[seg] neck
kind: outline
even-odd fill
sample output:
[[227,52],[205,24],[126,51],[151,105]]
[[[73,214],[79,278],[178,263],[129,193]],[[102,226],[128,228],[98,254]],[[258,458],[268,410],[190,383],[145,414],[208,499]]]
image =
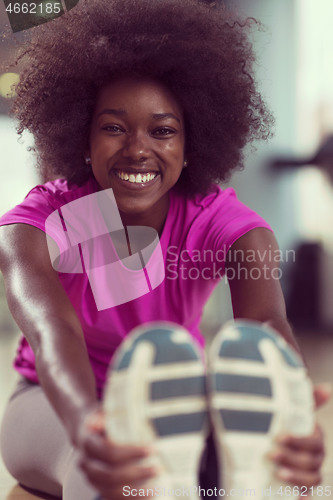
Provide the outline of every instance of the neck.
[[149,213],[144,213],[146,212],[136,214],[124,212],[120,211],[120,215],[124,226],[146,226],[154,228],[158,232],[159,236],[161,236],[167,215],[169,207],[169,197],[166,196],[164,204],[159,204],[159,206],[149,210]]

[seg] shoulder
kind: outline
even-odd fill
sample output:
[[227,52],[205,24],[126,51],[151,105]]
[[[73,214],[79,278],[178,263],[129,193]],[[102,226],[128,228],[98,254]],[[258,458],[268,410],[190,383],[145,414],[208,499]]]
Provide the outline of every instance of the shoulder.
[[230,187],[224,189],[217,185],[212,185],[210,192],[206,195],[198,194],[191,198],[184,198],[183,203],[188,211],[191,211],[196,218],[200,218],[200,222],[205,224],[210,221],[213,223],[217,223],[221,226],[237,220],[237,224],[251,224],[252,221],[263,221],[265,226],[269,226],[260,215],[239,200],[234,189]]
[[191,201],[186,203],[191,205],[194,215],[193,222],[188,237],[188,246],[199,245],[206,243],[217,248],[223,248],[227,250],[242,236],[256,228],[264,228],[272,231],[271,227],[262,217],[239,200],[234,189],[230,188],[223,189],[216,185],[212,187],[211,192],[205,196],[198,195]]
[[238,200],[234,189],[230,188],[223,189],[219,186],[213,183],[208,193],[204,194],[197,193],[196,195],[192,196],[183,196],[175,191],[175,195],[180,199],[181,199],[183,204],[195,210],[199,211],[208,210],[212,210],[216,209],[219,205],[232,202],[232,200]]
[[97,185],[93,178],[91,178],[81,186],[74,185],[70,185],[66,179],[56,179],[36,186],[28,193],[21,205],[28,201],[32,202],[37,200],[41,203],[48,204],[56,208],[58,208],[65,204],[89,194],[94,193],[97,189]]
[[60,208],[67,203],[76,199],[92,193],[96,188],[93,181],[88,181],[82,186],[69,186],[68,182],[64,179],[59,179],[35,186],[27,195],[23,201],[0,218],[0,226],[19,223],[32,225],[44,231],[46,218],[54,211]]
[[[45,226],[47,218],[53,213],[66,204],[76,199],[80,198],[93,192],[95,188],[93,183],[89,182],[80,187],[76,186],[70,187],[65,179],[58,179],[53,181],[38,185],[32,189],[21,203],[5,214],[0,219],[0,263],[3,270],[7,267],[10,267],[17,262],[25,260],[31,262],[35,259],[39,262],[43,260],[47,260],[45,256],[48,256],[47,243],[45,233]],[[55,240],[62,248],[62,241],[58,230]]]

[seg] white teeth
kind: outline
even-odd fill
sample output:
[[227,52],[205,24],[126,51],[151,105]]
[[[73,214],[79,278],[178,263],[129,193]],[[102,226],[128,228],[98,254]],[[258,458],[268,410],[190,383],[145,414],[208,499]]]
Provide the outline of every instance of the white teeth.
[[128,175],[126,172],[121,172],[117,171],[116,173],[117,175],[120,179],[128,181],[132,183],[138,183],[142,184],[148,182],[152,180],[156,177],[157,173],[150,173],[141,175],[140,173],[135,175],[133,174]]

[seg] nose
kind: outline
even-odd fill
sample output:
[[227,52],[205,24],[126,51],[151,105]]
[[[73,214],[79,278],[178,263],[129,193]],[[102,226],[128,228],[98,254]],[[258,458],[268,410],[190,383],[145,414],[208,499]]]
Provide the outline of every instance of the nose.
[[132,133],[127,135],[125,144],[123,149],[123,153],[125,157],[134,161],[142,161],[146,159],[149,155],[150,148],[149,145],[149,138],[143,133],[138,132]]

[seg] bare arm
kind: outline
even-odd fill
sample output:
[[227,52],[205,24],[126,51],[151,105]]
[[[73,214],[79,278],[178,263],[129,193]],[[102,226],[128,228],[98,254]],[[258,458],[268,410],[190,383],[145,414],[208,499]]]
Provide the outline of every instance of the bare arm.
[[[251,319],[268,324],[276,330],[295,348],[300,351],[287,319],[285,304],[279,280],[279,263],[277,258],[278,252],[278,246],[274,235],[267,229],[259,228],[251,231],[236,241],[228,255],[228,268],[233,269],[231,275],[236,277],[229,281],[235,318]],[[298,438],[287,435],[280,439],[278,448],[271,455],[277,466],[276,474],[279,479],[296,485],[309,487],[315,484],[319,484],[321,480],[320,468],[324,457],[324,446],[323,435],[318,425],[312,435],[306,438]],[[330,396],[318,387],[314,392],[314,396],[317,401],[322,403],[328,400]]]
[[36,360],[36,367],[40,382],[51,403],[66,427],[73,442],[76,442],[76,434],[82,417],[96,406],[97,400],[95,386],[95,379],[89,360],[81,326],[74,310],[61,284],[56,271],[52,268],[47,247],[45,234],[37,228],[22,224],[0,227],[0,264],[5,280],[9,307],[19,327],[26,337],[34,352]]
[[0,227],[0,266],[4,276],[9,306],[18,325],[26,337],[34,352],[39,380],[49,400],[68,431],[71,440],[80,452],[80,465],[89,480],[105,498],[115,500],[123,498],[122,485],[131,485],[155,475],[156,471],[151,467],[142,465],[137,461],[150,453],[143,447],[115,444],[106,438],[103,412],[98,403],[95,386],[95,379],[88,356],[84,337],[79,320],[61,284],[57,274],[52,268],[47,247],[45,234],[34,227],[22,224]]
[[274,234],[267,229],[257,228],[247,233],[235,242],[229,251],[227,267],[234,271],[230,274],[235,278],[229,280],[234,316],[236,318],[242,318],[251,319],[268,324],[275,329],[299,352],[299,348],[287,319],[285,303],[279,280],[278,246]]

